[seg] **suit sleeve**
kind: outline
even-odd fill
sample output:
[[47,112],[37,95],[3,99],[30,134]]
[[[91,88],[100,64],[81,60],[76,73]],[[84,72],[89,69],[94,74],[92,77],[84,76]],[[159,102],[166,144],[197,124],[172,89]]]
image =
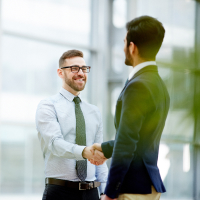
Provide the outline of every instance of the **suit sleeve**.
[[101,147],[105,157],[108,159],[111,157],[112,157],[113,150],[114,144],[114,140],[110,140],[112,141],[103,142],[101,145]]
[[108,177],[107,185],[105,190],[105,194],[111,198],[115,198],[118,197],[120,191],[121,185],[128,170],[134,156],[134,153],[137,147],[137,144],[140,138],[139,133],[142,125],[145,118],[145,113],[147,112],[150,101],[150,93],[146,87],[140,82],[133,82],[132,84],[128,85],[122,97],[121,102],[121,112],[119,124],[115,138],[111,165]]

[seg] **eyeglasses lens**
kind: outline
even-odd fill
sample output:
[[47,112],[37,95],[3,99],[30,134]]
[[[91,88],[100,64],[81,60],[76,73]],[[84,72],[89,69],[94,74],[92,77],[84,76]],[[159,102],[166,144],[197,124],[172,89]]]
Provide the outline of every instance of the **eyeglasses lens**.
[[[79,70],[79,66],[74,66],[72,67],[71,68],[71,69],[73,73],[77,73]],[[88,73],[89,71],[89,67],[83,67],[81,68],[83,72],[84,73]]]

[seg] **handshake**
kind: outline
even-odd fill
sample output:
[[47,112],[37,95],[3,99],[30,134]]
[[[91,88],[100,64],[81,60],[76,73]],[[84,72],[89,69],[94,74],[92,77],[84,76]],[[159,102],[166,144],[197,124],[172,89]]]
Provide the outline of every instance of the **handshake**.
[[85,158],[89,160],[91,164],[98,165],[96,166],[101,165],[108,159],[104,156],[104,155],[102,151],[101,144],[95,143],[91,146],[85,147],[82,153],[83,158]]

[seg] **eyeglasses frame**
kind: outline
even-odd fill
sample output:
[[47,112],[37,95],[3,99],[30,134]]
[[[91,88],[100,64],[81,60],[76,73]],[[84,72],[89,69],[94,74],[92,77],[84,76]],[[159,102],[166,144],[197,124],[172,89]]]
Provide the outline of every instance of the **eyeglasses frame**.
[[[77,65],[75,65],[71,66],[62,67],[59,69],[71,68],[71,72],[74,73],[78,73],[80,70],[81,69],[83,73],[89,73],[90,72],[90,68],[92,67],[88,66],[83,66],[81,67]],[[72,72],[72,67],[79,67],[79,70],[76,72]],[[88,67],[86,68],[89,69],[89,72],[83,72],[82,68],[84,67]]]

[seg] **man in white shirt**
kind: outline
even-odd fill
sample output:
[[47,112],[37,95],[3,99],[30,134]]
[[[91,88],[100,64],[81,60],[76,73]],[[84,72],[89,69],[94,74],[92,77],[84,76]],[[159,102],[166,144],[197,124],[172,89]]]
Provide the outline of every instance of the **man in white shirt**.
[[98,161],[103,165],[96,166],[90,163],[87,159],[92,159],[91,145],[95,143],[103,143],[102,124],[101,115],[97,107],[86,102],[81,98],[80,93],[84,88],[87,81],[87,75],[90,71],[90,67],[87,66],[83,58],[83,52],[76,50],[69,50],[62,55],[59,61],[59,68],[57,71],[59,77],[63,80],[63,84],[58,94],[56,95],[41,101],[38,106],[36,114],[36,125],[45,163],[45,169],[46,185],[42,200],[60,200],[64,199],[77,200],[95,200],[99,199],[97,187],[99,187],[99,192],[103,194],[106,184],[108,170],[104,159]]

